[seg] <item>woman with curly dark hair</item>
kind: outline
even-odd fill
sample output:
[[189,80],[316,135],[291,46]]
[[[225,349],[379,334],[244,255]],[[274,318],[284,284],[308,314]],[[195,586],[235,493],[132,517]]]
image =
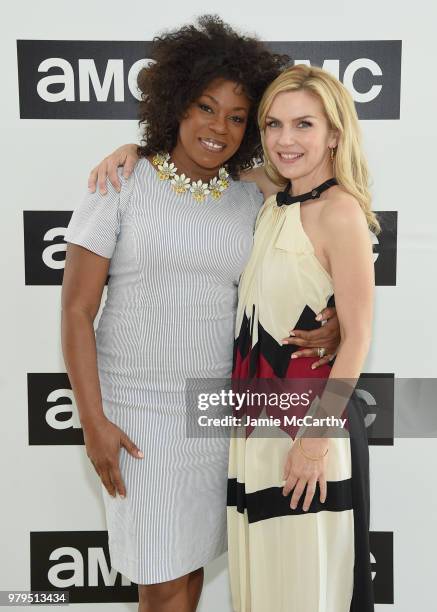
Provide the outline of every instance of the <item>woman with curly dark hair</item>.
[[[139,105],[139,122],[143,129],[143,146],[127,145],[119,149],[130,156],[124,173],[129,176],[132,165],[140,157],[147,157],[164,151],[171,152],[173,160],[178,142],[181,121],[191,105],[196,103],[207,87],[218,78],[239,85],[241,94],[248,102],[245,117],[239,118],[241,142],[229,157],[229,150],[220,157],[231,177],[237,180],[242,171],[253,168],[262,156],[262,148],[256,119],[257,105],[265,88],[289,61],[289,57],[271,53],[266,46],[255,38],[241,35],[215,16],[199,17],[199,27],[189,25],[153,38],[153,63],[141,70],[138,76],[138,86],[142,93],[142,99]],[[97,178],[103,194],[106,189],[107,174],[114,187],[121,188],[116,168],[118,164],[110,163],[108,167],[103,162],[90,174],[90,187],[94,188]],[[264,172],[246,176],[246,180],[253,180]],[[218,168],[211,168],[210,173],[214,174]],[[213,107],[204,112],[213,113]],[[108,160],[112,162],[116,158],[112,156]],[[120,165],[126,160],[122,157]]]
[[[139,585],[140,612],[193,611],[197,606],[203,582],[203,566],[226,550],[226,494],[229,440],[215,437],[191,438],[186,435],[186,379],[227,378],[231,371],[238,280],[250,253],[255,217],[272,183],[262,178],[263,194],[254,182],[238,180],[242,170],[252,167],[261,150],[256,121],[257,105],[268,83],[277,75],[287,59],[272,54],[259,40],[238,34],[216,17],[201,17],[198,26],[190,25],[156,38],[154,48],[155,63],[143,70],[138,79],[144,96],[140,109],[144,135],[141,157],[128,179],[119,174],[119,190],[107,182],[107,197],[90,192],[72,216],[65,238],[68,243],[62,295],[62,336],[64,356],[82,424],[87,454],[101,479],[106,513],[112,567]],[[313,342],[334,349],[338,332],[335,318],[312,336]],[[106,301],[95,336],[93,327],[108,272],[110,276]]]

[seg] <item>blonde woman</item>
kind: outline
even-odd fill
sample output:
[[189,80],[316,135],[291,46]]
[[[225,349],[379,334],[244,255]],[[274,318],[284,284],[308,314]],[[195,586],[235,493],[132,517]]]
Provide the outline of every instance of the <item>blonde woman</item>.
[[[374,609],[369,554],[369,477],[367,440],[362,411],[353,390],[366,358],[371,337],[374,271],[369,227],[378,232],[378,221],[371,210],[367,168],[360,142],[359,125],[352,98],[340,82],[322,69],[297,65],[282,72],[266,90],[259,106],[258,119],[265,156],[265,172],[281,191],[267,198],[257,217],[253,249],[240,281],[233,372],[233,380],[260,379],[298,381],[310,378],[316,388],[322,384],[320,404],[312,403],[309,414],[317,408],[317,415],[347,416],[347,429],[335,435],[324,427],[306,436],[302,428],[286,426],[283,419],[275,435],[260,436],[255,423],[236,430],[231,440],[228,491],[228,549],[234,611],[245,612],[368,612]],[[323,309],[334,295],[342,338],[335,363],[312,369],[317,357],[292,358],[294,339],[287,337],[293,328],[314,329],[314,314]],[[268,406],[258,412],[274,417],[274,410]]]

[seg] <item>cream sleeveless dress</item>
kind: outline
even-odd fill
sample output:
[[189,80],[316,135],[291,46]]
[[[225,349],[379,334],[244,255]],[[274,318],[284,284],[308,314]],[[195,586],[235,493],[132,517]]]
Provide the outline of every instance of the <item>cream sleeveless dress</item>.
[[[355,394],[348,404],[349,433],[342,437],[331,438],[327,471],[328,491],[325,504],[319,502],[319,486],[308,512],[302,510],[304,494],[295,510],[290,509],[291,494],[283,497],[283,467],[297,432],[297,427],[279,427],[273,436],[265,429],[253,426],[235,429],[231,437],[228,488],[228,544],[233,610],[240,612],[367,612],[374,610],[369,547],[369,488],[368,447],[362,407]],[[310,330],[320,326],[314,319],[317,313],[333,301],[334,290],[332,280],[315,255],[313,246],[302,226],[299,202],[278,207],[275,194],[265,202],[257,217],[253,250],[240,280],[234,349],[233,378],[236,382],[248,379],[286,380],[313,379],[316,386],[325,383],[330,371],[330,365],[311,371],[314,358],[289,359],[298,347],[282,346],[280,341],[294,328]],[[260,416],[277,416],[278,409],[267,406],[258,412]]]

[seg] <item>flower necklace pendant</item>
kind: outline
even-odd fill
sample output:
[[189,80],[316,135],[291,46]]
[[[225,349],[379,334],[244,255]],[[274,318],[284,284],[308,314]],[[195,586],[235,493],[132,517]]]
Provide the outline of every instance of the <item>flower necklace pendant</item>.
[[205,183],[201,180],[193,181],[184,174],[179,175],[176,167],[174,163],[170,163],[170,153],[158,153],[152,159],[152,164],[158,169],[158,178],[161,180],[169,180],[174,191],[178,194],[182,194],[189,191],[194,199],[199,202],[204,201],[209,193],[215,201],[220,198],[225,190],[229,187],[230,184],[228,171],[222,166],[219,170],[218,177],[212,178],[209,183]]

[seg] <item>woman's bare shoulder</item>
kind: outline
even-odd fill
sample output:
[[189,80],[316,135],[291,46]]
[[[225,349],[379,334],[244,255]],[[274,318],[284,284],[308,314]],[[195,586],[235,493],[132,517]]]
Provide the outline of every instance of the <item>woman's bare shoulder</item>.
[[369,233],[366,217],[364,212],[356,198],[341,187],[335,187],[330,193],[321,212],[320,221],[324,230],[326,230],[326,235],[331,237],[333,241],[337,240],[339,236],[344,235],[345,230],[351,236]]

